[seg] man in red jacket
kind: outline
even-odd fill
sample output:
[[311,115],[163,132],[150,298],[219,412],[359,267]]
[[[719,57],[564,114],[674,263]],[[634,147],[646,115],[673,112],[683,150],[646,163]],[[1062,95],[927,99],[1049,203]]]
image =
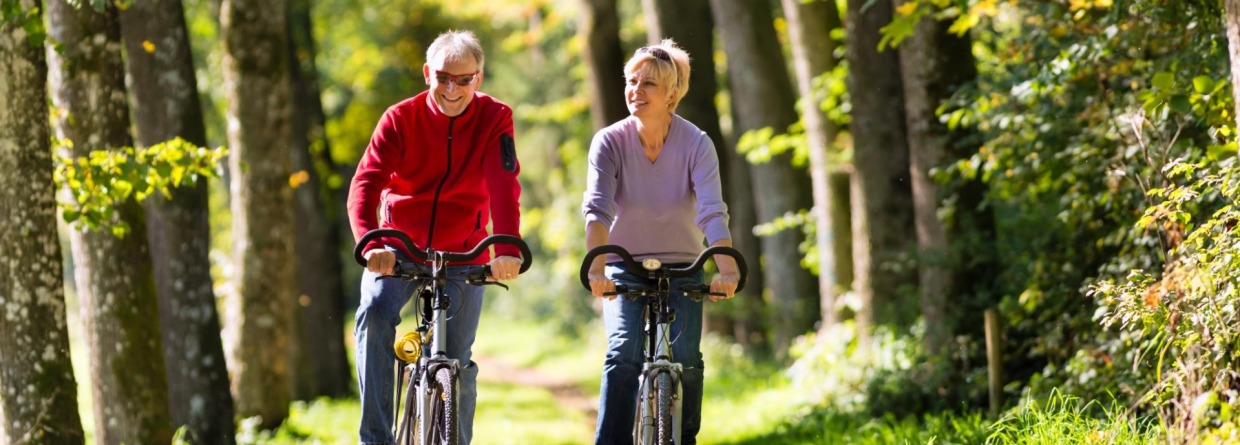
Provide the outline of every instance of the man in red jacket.
[[[488,235],[486,227],[489,221],[495,233],[519,236],[519,166],[515,153],[511,107],[479,91],[483,76],[484,54],[475,36],[467,31],[450,31],[440,35],[429,47],[423,71],[428,90],[388,108],[380,119],[353,178],[349,192],[348,211],[355,239],[375,228],[395,228],[406,232],[417,245],[451,253],[469,250]],[[393,344],[400,311],[417,285],[397,280],[377,279],[392,272],[397,257],[408,262],[409,255],[398,241],[386,243],[376,240],[363,248],[368,264],[361,283],[361,301],[356,316],[355,335],[362,410],[359,435],[361,444],[392,444]],[[460,443],[470,443],[476,395],[477,365],[470,360],[482,304],[482,287],[464,284],[464,275],[489,262],[494,280],[516,279],[521,262],[517,248],[497,243],[495,259],[485,254],[473,263],[448,268],[452,316],[448,323],[448,356],[462,363],[460,386]]]

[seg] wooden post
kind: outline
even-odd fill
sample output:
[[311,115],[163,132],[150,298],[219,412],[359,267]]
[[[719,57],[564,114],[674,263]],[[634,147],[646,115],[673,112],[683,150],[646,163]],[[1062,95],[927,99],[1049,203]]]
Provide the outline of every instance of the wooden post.
[[993,418],[997,418],[1002,406],[1003,375],[1002,364],[1002,333],[997,312],[993,309],[987,309],[984,314],[984,326],[988,364],[989,397],[990,401],[990,413]]

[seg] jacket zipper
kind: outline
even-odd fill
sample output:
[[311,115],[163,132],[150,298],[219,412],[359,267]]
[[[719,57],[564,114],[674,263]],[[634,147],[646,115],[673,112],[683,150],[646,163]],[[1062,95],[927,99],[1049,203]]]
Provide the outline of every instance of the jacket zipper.
[[430,248],[432,245],[437,211],[437,207],[442,188],[446,183],[451,173],[452,165],[452,134],[455,117],[451,117],[449,121],[447,140],[447,166],[443,177],[439,183],[436,189],[432,205],[426,248]]

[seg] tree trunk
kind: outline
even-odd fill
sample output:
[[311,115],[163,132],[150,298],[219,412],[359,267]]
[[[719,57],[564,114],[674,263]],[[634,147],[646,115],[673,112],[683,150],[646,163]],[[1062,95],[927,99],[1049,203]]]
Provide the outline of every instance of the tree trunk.
[[[0,250],[7,258],[0,263],[0,304],[7,315],[0,318],[0,396],[0,444],[83,444],[84,438],[77,403],[77,386],[70,358],[62,261],[56,226],[55,186],[52,178],[53,166],[48,122],[47,89],[48,70],[42,42],[32,42],[22,23],[0,22],[0,97],[4,97],[5,106],[0,108],[0,172],[0,221]],[[42,10],[41,1],[25,0],[18,2],[23,10]],[[42,13],[37,12],[27,20],[42,21]]]
[[[956,191],[955,210],[949,220],[941,221],[938,216],[941,201],[946,193],[930,176],[930,171],[971,155],[976,151],[976,146],[970,147],[966,141],[974,138],[971,130],[962,129],[952,130],[940,121],[937,110],[958,88],[976,79],[977,71],[970,38],[949,33],[951,22],[926,18],[917,24],[913,34],[901,44],[900,53],[909,141],[912,184],[915,210],[920,278],[920,305],[926,328],[924,342],[927,352],[933,356],[947,353],[953,334],[955,321],[952,313],[945,311],[949,307],[961,307],[960,302],[972,292],[994,289],[988,285],[994,275],[984,272],[994,255],[986,255],[984,247],[969,249],[971,258],[967,261],[957,257],[950,247],[951,242],[968,237],[994,233],[993,218],[980,209],[985,186],[978,180],[967,181]],[[903,4],[906,0],[895,0],[895,7]]]
[[263,429],[276,427],[287,417],[290,398],[288,354],[295,282],[293,278],[293,207],[291,187],[290,130],[291,98],[287,34],[287,3],[282,0],[225,0],[221,7],[222,34],[225,40],[224,74],[229,105],[229,135],[231,181],[230,188],[234,245],[232,285],[235,293],[226,300],[227,324],[226,340],[234,399],[239,417],[261,416]]
[[[293,170],[306,173],[306,181],[294,190],[298,295],[295,319],[297,337],[293,350],[299,353],[292,361],[293,399],[308,400],[321,396],[338,397],[350,394],[353,387],[344,344],[344,288],[340,255],[341,239],[337,225],[341,215],[327,211],[333,195],[322,183],[321,172],[334,172],[335,164],[321,165],[319,159],[330,160],[324,129],[324,117],[315,62],[316,49],[313,40],[309,0],[295,0],[290,3],[289,41],[291,84],[295,106],[291,117]],[[316,159],[314,152],[325,154]]]
[[[173,190],[171,200],[155,193],[145,203],[148,219],[148,239],[154,264],[154,276],[160,304],[160,315],[169,391],[169,411],[174,427],[186,426],[186,440],[196,444],[232,444],[235,430],[233,401],[230,392],[209,259],[210,238],[206,179]],[[179,137],[198,146],[208,145],[181,0],[149,0],[135,3],[120,14],[122,33],[126,50],[138,144],[147,147]]]
[[1224,0],[1225,18],[1224,18],[1229,51],[1231,82],[1233,86],[1232,91],[1237,128],[1240,128],[1240,0]]
[[[714,17],[719,26],[728,59],[734,118],[734,129],[737,134],[770,127],[780,134],[796,121],[795,96],[776,35],[769,5],[764,2],[729,0],[712,0]],[[800,230],[784,230],[761,239],[762,257],[748,262],[756,267],[764,266],[765,280],[776,306],[775,329],[775,357],[784,358],[793,338],[810,330],[818,317],[818,296],[813,276],[800,265],[799,247],[804,237]],[[758,220],[768,222],[785,215],[812,206],[811,181],[806,171],[790,165],[792,155],[789,151],[750,168]]]
[[[735,246],[746,258],[755,259],[760,258],[760,245],[752,230],[756,222],[752,189],[749,185],[749,164],[736,152],[734,141],[725,139],[720,124],[720,116],[714,100],[719,88],[714,57],[714,27],[709,0],[643,0],[648,32],[648,42],[655,43],[669,37],[690,55],[690,87],[677,109],[677,114],[696,125],[712,139],[718,153],[724,200],[729,206],[731,232]],[[763,284],[761,273],[753,273],[736,303],[725,305],[708,305],[706,311],[713,317],[724,317],[724,322],[718,324],[731,328],[730,332],[752,357],[769,352],[764,329],[764,305],[761,299]],[[760,272],[759,264],[752,262],[750,267],[756,272]],[[683,20],[692,16],[694,20]]]
[[[78,295],[90,358],[97,443],[170,443],[172,432],[168,409],[168,394],[151,257],[146,237],[145,215],[140,205],[131,198],[116,207],[117,222],[126,223],[131,229],[127,236],[117,237],[109,231],[72,231],[71,239]],[[96,150],[112,150],[132,145],[123,70],[117,10],[110,2],[102,12],[87,6],[75,9],[63,0],[48,1],[49,36],[62,46],[48,50],[54,106],[63,111],[56,119],[58,137],[72,141],[72,148],[65,155],[83,157]]]
[[908,327],[916,313],[903,308],[901,288],[916,286],[917,275],[903,264],[914,247],[912,239],[914,230],[907,141],[898,54],[892,48],[879,53],[880,28],[891,22],[893,6],[887,1],[848,0],[848,36],[846,48],[850,65],[849,84],[852,107],[851,127],[854,145],[854,168],[852,180],[854,288],[862,303],[857,319],[860,333],[864,337],[877,322]]
[[789,32],[799,93],[802,99],[801,109],[808,145],[813,202],[819,270],[818,287],[820,298],[819,310],[823,329],[836,323],[834,304],[839,287],[835,254],[836,234],[840,232],[840,224],[835,223],[832,217],[832,197],[830,176],[832,169],[827,156],[837,130],[820,106],[823,99],[821,92],[813,88],[814,79],[835,68],[834,52],[836,45],[829,33],[842,25],[836,0],[821,0],[805,2],[801,0],[781,0]]
[[579,0],[581,9],[579,34],[584,42],[582,55],[589,67],[588,74],[588,81],[591,103],[591,113],[595,129],[601,129],[630,115],[624,97],[623,69],[626,58],[621,48],[619,36],[619,20],[615,0]]

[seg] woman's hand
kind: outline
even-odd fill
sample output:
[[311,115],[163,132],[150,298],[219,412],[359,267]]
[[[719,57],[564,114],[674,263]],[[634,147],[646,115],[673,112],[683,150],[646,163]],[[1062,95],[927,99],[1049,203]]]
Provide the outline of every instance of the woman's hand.
[[712,294],[717,293],[725,294],[725,296],[710,295],[711,301],[716,301],[733,298],[739,281],[739,275],[734,272],[730,273],[721,273],[713,279],[710,286],[710,290]]

